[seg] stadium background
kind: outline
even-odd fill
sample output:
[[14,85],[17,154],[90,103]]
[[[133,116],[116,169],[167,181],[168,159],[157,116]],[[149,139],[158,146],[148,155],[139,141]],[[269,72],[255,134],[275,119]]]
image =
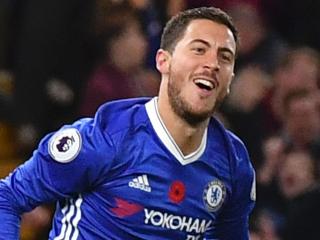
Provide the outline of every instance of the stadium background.
[[[124,97],[149,96],[156,94],[159,83],[159,76],[155,69],[154,55],[159,45],[161,30],[168,18],[180,10],[193,7],[214,5],[226,10],[233,18],[240,32],[241,42],[236,68],[236,77],[232,86],[232,93],[216,116],[246,142],[257,174],[257,205],[250,221],[251,239],[299,239],[298,226],[314,236],[320,236],[319,220],[320,212],[319,198],[320,148],[320,99],[319,94],[320,70],[320,13],[320,2],[309,0],[300,1],[296,0],[137,0],[46,0],[0,0],[0,177],[4,177],[16,166],[29,158],[41,137],[65,124],[86,116],[92,116],[98,105],[105,101]],[[53,205],[42,206],[23,216],[21,240],[47,239]]]

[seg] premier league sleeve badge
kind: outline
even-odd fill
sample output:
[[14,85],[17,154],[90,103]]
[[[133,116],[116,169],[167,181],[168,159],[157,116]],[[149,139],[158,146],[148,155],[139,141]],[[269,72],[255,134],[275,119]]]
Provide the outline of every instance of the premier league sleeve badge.
[[50,156],[55,160],[61,163],[67,163],[75,159],[81,150],[82,144],[81,136],[78,130],[74,128],[69,128],[71,129],[64,129],[60,131],[53,135],[49,142],[49,144],[48,148]]

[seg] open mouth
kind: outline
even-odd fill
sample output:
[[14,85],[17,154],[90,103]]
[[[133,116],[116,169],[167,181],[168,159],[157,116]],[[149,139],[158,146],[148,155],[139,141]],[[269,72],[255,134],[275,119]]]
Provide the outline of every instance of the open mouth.
[[215,84],[215,82],[209,80],[203,79],[195,79],[194,83],[200,88],[205,90],[210,91],[214,89],[215,87],[216,89],[217,84]]

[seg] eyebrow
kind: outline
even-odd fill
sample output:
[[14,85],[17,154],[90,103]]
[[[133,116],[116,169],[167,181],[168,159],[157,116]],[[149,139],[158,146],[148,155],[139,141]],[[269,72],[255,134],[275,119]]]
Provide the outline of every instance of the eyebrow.
[[[202,39],[193,39],[189,44],[197,43],[198,42],[202,43],[208,47],[211,47],[211,44],[209,42]],[[218,49],[221,53],[221,51],[224,52],[228,52],[234,56],[235,56],[235,54],[230,48],[226,47],[221,47]]]
[[211,46],[210,43],[202,39],[194,39],[188,44],[191,44],[199,42],[204,44],[209,47]]

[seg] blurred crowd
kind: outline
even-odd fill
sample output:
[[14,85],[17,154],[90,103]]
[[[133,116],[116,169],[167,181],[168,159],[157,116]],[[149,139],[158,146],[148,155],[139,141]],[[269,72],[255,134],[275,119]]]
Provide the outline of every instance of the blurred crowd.
[[[320,29],[317,25],[320,21],[320,2],[309,0],[300,1],[296,0],[98,0],[46,0],[0,0],[0,177],[4,177],[16,166],[29,158],[41,137],[65,124],[83,117],[93,116],[98,107],[106,101],[121,98],[156,95],[160,80],[155,68],[155,54],[159,45],[162,28],[167,20],[178,11],[191,7],[208,6],[220,7],[231,15],[240,33],[241,43],[238,52],[235,77],[231,93],[216,116],[230,129],[239,135],[246,144],[256,171],[257,197],[256,207],[250,220],[250,234],[252,240],[285,240],[306,239],[311,240],[320,238],[320,91]],[[53,205],[40,207],[23,216],[22,240],[47,239]]]

